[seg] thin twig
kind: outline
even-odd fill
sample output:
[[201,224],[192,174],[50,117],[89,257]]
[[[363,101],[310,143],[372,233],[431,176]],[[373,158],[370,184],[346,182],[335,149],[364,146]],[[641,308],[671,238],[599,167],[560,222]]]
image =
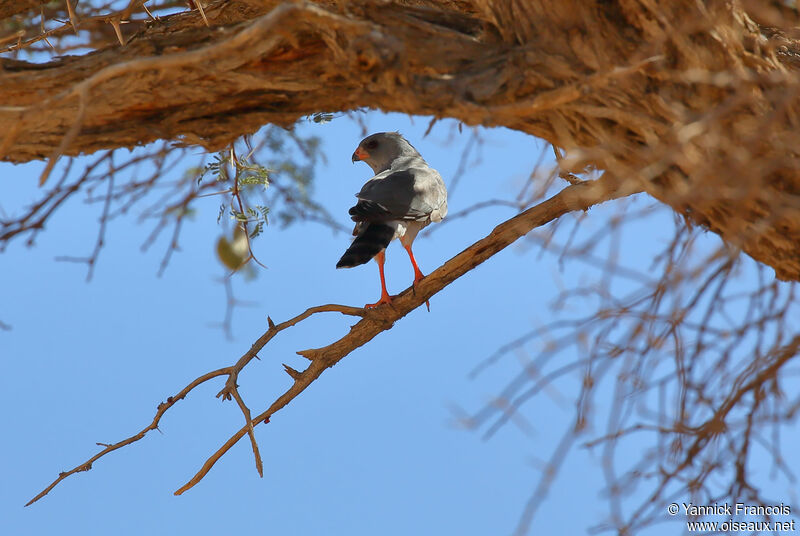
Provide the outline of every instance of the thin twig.
[[147,433],[157,429],[161,419],[167,410],[184,397],[196,387],[209,380],[229,372],[229,368],[223,368],[205,374],[192,381],[174,396],[168,397],[166,402],[161,402],[151,423],[136,434],[114,444],[98,444],[106,447],[85,462],[68,471],[59,473],[58,477],[48,486],[28,502],[25,506],[29,506],[48,494],[57,484],[74,473],[90,470],[94,462],[106,455],[118,449],[144,438]]

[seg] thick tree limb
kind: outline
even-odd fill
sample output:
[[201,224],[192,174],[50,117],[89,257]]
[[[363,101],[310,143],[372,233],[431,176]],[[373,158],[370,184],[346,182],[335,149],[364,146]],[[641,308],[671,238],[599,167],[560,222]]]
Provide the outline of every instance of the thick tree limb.
[[[262,474],[260,459],[253,431],[254,426],[269,421],[270,417],[298,396],[326,370],[382,332],[392,328],[394,323],[425,302],[452,282],[507,247],[534,228],[544,225],[571,211],[586,210],[595,204],[631,195],[642,190],[634,179],[623,180],[606,173],[601,179],[569,186],[553,197],[497,226],[491,233],[448,261],[417,284],[397,296],[391,305],[373,309],[365,309],[334,305],[326,305],[314,307],[287,321],[276,325],[268,318],[269,328],[234,365],[208,373],[194,380],[177,394],[161,404],[151,424],[135,435],[112,445],[104,445],[104,449],[79,466],[60,474],[57,479],[30,501],[26,506],[34,503],[51,491],[57,484],[74,473],[91,469],[93,463],[104,455],[141,439],[150,431],[156,429],[164,413],[197,386],[215,377],[227,375],[226,384],[217,396],[226,399],[234,397],[247,418],[245,425],[208,459],[195,476],[174,494],[180,495],[200,481],[223,455],[246,434],[250,434],[257,468]],[[239,373],[263,348],[275,335],[314,314],[331,311],[363,317],[344,337],[322,348],[297,352],[312,362],[302,373],[286,366],[287,371],[294,381],[293,385],[273,402],[271,406],[251,419],[250,411],[238,395],[237,382]]]
[[800,281],[800,154],[799,43],[787,32],[755,23],[753,17],[774,22],[768,7],[750,1],[745,6],[722,0],[677,0],[656,5],[642,0],[588,2],[581,0],[420,0],[400,3],[352,2],[280,2],[276,0],[213,1],[205,10],[210,29],[198,12],[179,13],[148,22],[121,47],[116,43],[90,54],[35,64],[0,58],[0,123],[11,125],[0,139],[0,158],[15,162],[139,145],[162,138],[217,149],[269,122],[288,126],[308,113],[366,108],[457,118],[465,123],[508,127],[541,137],[566,151],[567,173],[595,167],[623,176],[638,175],[646,191],[695,223],[703,225],[775,270],[779,278]]

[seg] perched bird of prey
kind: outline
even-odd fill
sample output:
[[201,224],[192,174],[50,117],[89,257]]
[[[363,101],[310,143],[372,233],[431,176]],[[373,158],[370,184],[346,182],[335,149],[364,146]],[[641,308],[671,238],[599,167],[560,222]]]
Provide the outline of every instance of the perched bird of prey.
[[352,162],[363,161],[370,166],[375,174],[356,195],[358,202],[348,211],[356,225],[353,233],[356,237],[338,262],[337,268],[355,267],[375,258],[379,267],[382,294],[378,302],[364,306],[368,308],[391,302],[392,298],[387,291],[384,273],[385,249],[393,239],[398,238],[408,254],[414,270],[414,285],[424,277],[413,255],[412,244],[419,231],[432,222],[440,222],[447,215],[447,191],[439,173],[428,165],[416,149],[397,132],[384,132],[371,135],[362,140],[352,156]]

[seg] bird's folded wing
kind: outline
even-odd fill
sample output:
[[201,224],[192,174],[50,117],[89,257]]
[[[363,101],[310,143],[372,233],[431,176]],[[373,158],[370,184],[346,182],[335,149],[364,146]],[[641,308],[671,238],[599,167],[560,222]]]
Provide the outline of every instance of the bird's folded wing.
[[446,191],[438,172],[430,168],[416,167],[404,170],[396,170],[383,173],[368,181],[357,195],[359,201],[349,212],[354,221],[424,220],[430,218],[433,213],[437,213],[446,199]]

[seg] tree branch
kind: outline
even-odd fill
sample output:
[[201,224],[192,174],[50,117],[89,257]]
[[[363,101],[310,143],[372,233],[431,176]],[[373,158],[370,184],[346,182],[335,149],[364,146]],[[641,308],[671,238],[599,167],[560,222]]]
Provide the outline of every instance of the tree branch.
[[[223,368],[204,374],[191,382],[174,396],[168,397],[166,402],[160,403],[155,416],[150,424],[139,432],[119,442],[112,444],[98,443],[103,449],[82,464],[66,472],[61,472],[55,480],[24,506],[29,506],[48,494],[56,485],[69,476],[75,473],[90,470],[94,462],[106,455],[120,448],[140,440],[149,432],[157,429],[162,417],[173,405],[187,396],[193,389],[206,382],[219,376],[228,375],[228,380],[224,389],[217,396],[223,396],[223,400],[235,397],[248,421],[245,430],[250,431],[252,424],[260,421],[249,419],[249,410],[238,395],[235,382],[240,370],[255,357],[259,349],[281,331],[296,324],[314,314],[321,312],[340,312],[347,315],[362,316],[364,311],[359,308],[331,304],[313,307],[293,318],[276,326],[269,319],[270,329],[260,337],[249,351],[245,353],[235,365]],[[256,465],[260,475],[262,474],[260,457],[254,436],[252,438],[254,455],[256,459]]]
[[[250,435],[257,466],[261,475],[260,457],[253,433],[253,426],[270,421],[270,417],[298,396],[326,370],[382,332],[390,329],[399,320],[451,283],[511,244],[534,228],[544,225],[571,211],[586,210],[595,204],[631,195],[642,190],[633,180],[622,180],[611,174],[606,174],[598,180],[569,186],[551,198],[497,226],[489,235],[458,254],[418,283],[397,296],[391,305],[372,309],[366,309],[336,305],[324,305],[310,308],[296,317],[276,325],[268,318],[269,328],[234,365],[208,373],[194,380],[176,395],[160,405],[153,421],[139,433],[113,445],[105,445],[104,449],[84,463],[59,475],[57,479],[30,501],[26,506],[34,503],[51,491],[57,484],[74,473],[91,469],[93,463],[104,455],[143,438],[147,432],[156,429],[162,416],[174,403],[183,398],[195,387],[215,377],[227,375],[226,383],[217,396],[226,399],[235,398],[247,420],[244,426],[227,440],[225,444],[212,454],[193,478],[174,493],[179,495],[197,484],[226,452],[246,434]],[[302,373],[285,366],[295,383],[264,411],[250,419],[250,411],[238,395],[237,378],[241,371],[275,335],[317,313],[331,311],[362,318],[344,337],[322,348],[305,350],[297,352],[312,362]]]
[[139,432],[123,440],[113,444],[96,443],[104,448],[85,462],[68,471],[59,473],[58,477],[24,506],[29,506],[48,494],[56,485],[66,478],[76,473],[91,470],[94,462],[106,455],[120,448],[140,440],[149,432],[157,429],[161,419],[168,409],[184,397],[196,387],[213,378],[226,374],[229,369],[223,368],[208,373],[195,379],[175,395],[167,398],[167,402],[159,403],[156,414],[151,423]]

